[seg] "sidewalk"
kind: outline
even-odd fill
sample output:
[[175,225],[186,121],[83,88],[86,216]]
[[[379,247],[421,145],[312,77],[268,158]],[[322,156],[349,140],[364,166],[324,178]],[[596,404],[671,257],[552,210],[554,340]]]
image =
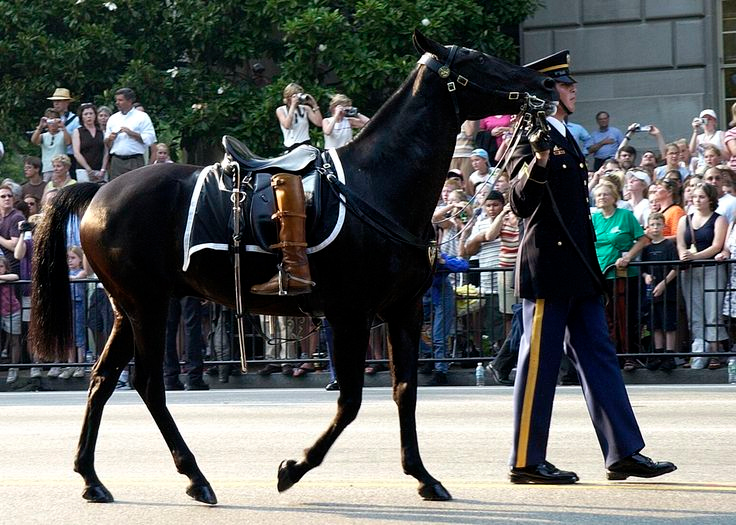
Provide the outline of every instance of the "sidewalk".
[[[259,368],[253,367],[248,374],[237,376],[230,376],[228,383],[220,383],[217,376],[204,375],[204,379],[212,388],[223,389],[262,388],[323,388],[330,380],[329,372],[317,371],[298,378],[288,377],[278,373],[263,377],[256,373]],[[726,366],[716,370],[696,370],[679,368],[669,373],[661,371],[650,371],[643,369],[623,373],[626,384],[726,384],[728,376]],[[59,379],[46,377],[31,379],[28,370],[21,370],[17,381],[10,385],[5,382],[6,372],[0,373],[0,392],[25,391],[66,391],[87,390],[89,381],[88,373],[84,378]],[[450,386],[475,386],[475,369],[451,368],[447,375]],[[389,372],[380,372],[372,376],[365,375],[365,387],[391,387],[391,380]],[[432,376],[419,375],[419,386],[426,386]],[[486,372],[486,386],[497,386],[491,376]],[[186,384],[186,375],[180,375],[181,381]]]

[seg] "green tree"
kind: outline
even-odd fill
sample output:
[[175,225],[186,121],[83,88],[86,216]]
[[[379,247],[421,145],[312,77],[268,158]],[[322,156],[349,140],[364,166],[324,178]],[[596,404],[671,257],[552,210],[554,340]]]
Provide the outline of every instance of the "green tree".
[[[411,44],[411,32],[418,27],[435,40],[469,46],[514,61],[518,50],[507,28],[514,28],[540,5],[536,0],[457,0],[451,4],[440,0],[360,0],[356,1],[324,0],[167,0],[159,4],[141,0],[53,0],[0,0],[0,136],[8,149],[21,153],[36,153],[25,132],[33,127],[47,105],[46,97],[57,87],[68,87],[79,100],[111,105],[115,88],[126,86],[134,88],[154,121],[160,139],[199,154],[213,147],[225,133],[240,137],[257,153],[268,156],[281,150],[281,137],[273,111],[281,102],[281,91],[288,82],[297,81],[316,96],[324,109],[332,92],[346,92],[366,115],[374,113],[407,75],[418,57]],[[255,75],[251,66],[258,61],[266,66],[264,80]]]

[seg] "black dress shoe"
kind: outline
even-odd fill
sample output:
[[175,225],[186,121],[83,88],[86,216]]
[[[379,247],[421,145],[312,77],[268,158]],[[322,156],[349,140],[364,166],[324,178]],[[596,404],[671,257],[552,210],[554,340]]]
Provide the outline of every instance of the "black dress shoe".
[[205,382],[201,379],[196,379],[198,380],[193,380],[189,381],[187,385],[186,390],[190,391],[199,390],[209,390],[210,386]]
[[496,383],[506,386],[513,386],[514,382],[508,378],[508,376],[504,377],[493,367],[493,363],[489,363],[486,368],[490,371]]
[[672,472],[678,468],[672,462],[655,462],[647,457],[637,453],[632,455],[617,462],[610,466],[607,470],[607,479],[612,480],[624,480],[630,477],[653,478],[668,473]]
[[185,388],[184,384],[177,380],[177,381],[165,384],[165,390],[170,391],[178,391],[185,390]]
[[335,391],[339,390],[339,385],[337,380],[333,381],[332,381],[325,386],[325,390],[330,391]]
[[510,481],[515,484],[572,484],[578,481],[579,479],[576,473],[569,471],[564,471],[560,470],[550,463],[545,461],[537,465],[518,468],[511,468],[509,476]]

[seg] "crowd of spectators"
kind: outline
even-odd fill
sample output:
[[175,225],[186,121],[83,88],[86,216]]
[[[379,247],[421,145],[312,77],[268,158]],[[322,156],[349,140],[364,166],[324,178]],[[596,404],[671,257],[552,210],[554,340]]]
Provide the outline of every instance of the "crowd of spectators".
[[[77,114],[70,108],[76,101],[68,89],[59,86],[46,100],[42,107],[47,106],[30,134],[30,143],[38,147],[37,153],[23,158],[22,185],[9,178],[0,183],[0,281],[30,280],[34,230],[46,207],[52,201],[59,189],[80,182],[91,182],[103,184],[121,174],[144,165],[149,154],[152,162],[166,162],[169,158],[168,145],[156,143],[156,135],[151,120],[141,107],[135,109],[136,95],[129,87],[115,91],[115,105],[119,111],[113,113],[108,107],[85,103],[79,104]],[[63,363],[56,363],[46,371],[48,376],[61,378],[84,377],[85,368],[79,365],[92,362],[101,350],[111,328],[111,306],[103,289],[88,278],[95,278],[80,247],[78,219],[72,216],[67,226],[67,260],[71,279],[70,296],[73,306],[74,343]],[[19,364],[31,361],[27,341],[27,331],[31,313],[28,284],[8,285],[0,285],[0,308],[2,315],[2,360],[11,364],[5,381],[11,384],[18,380]],[[31,378],[40,377],[43,372],[40,366],[31,366]]]
[[[580,124],[567,122],[568,129],[585,155],[589,155],[589,183],[591,215],[597,238],[596,251],[607,285],[609,327],[625,372],[645,366],[651,370],[671,370],[678,366],[719,368],[724,361],[717,357],[686,360],[658,357],[635,359],[625,354],[653,351],[659,353],[682,351],[713,352],[730,350],[729,329],[736,314],[734,285],[736,276],[730,264],[713,264],[735,258],[733,224],[735,216],[734,173],[731,166],[736,166],[736,108],[734,104],[730,131],[720,131],[715,111],[705,108],[690,124],[692,135],[668,142],[655,124],[630,123],[623,132],[611,124],[612,117],[606,110],[596,113],[596,129],[591,134]],[[514,126],[513,116],[495,115],[462,125],[448,178],[433,219],[442,251],[468,259],[471,268],[480,268],[482,277],[477,278],[472,271],[447,282],[454,291],[458,305],[455,326],[443,334],[457,345],[462,331],[470,339],[461,343],[482,348],[485,340],[493,353],[497,347],[508,349],[513,325],[513,270],[519,238],[524,229],[508,207],[508,175],[501,171],[503,156]],[[656,142],[656,149],[636,152],[636,138],[646,133]],[[490,369],[502,384],[508,384],[508,370]],[[475,329],[481,337],[467,334]],[[466,308],[471,303],[479,312]],[[473,142],[472,129],[477,131]]]

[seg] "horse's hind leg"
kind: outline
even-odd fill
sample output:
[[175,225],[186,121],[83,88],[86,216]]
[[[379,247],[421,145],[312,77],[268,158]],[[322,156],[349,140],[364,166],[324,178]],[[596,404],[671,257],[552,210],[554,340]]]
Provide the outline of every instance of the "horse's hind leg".
[[194,456],[183,439],[171,414],[166,406],[165,392],[163,376],[163,356],[165,344],[165,322],[168,309],[166,300],[163,304],[148,304],[140,311],[136,312],[135,318],[143,321],[133,322],[136,345],[135,353],[136,371],[132,384],[143,400],[160,431],[172,455],[177,471],[190,479],[190,484],[185,493],[198,501],[209,504],[217,504],[217,499],[213,490],[198,466]]
[[113,496],[100,481],[96,474],[94,466],[94,459],[96,444],[104,406],[114,391],[120,374],[133,356],[133,339],[130,323],[116,307],[114,325],[105,347],[92,371],[84,420],[75,461],[74,470],[82,476],[85,482],[85,488],[83,494],[84,499],[93,502],[113,502]]
[[[333,334],[334,347],[333,358],[337,379],[340,386],[337,412],[328,428],[311,447],[305,450],[304,456],[300,461],[286,460],[281,463],[278,470],[278,491],[282,492],[288,489],[296,483],[310,470],[320,465],[332,445],[345,428],[356,418],[362,402],[362,391],[364,379],[363,372],[365,361],[365,353],[368,343],[370,324],[368,320],[356,313],[357,315],[340,320],[329,319]],[[355,319],[363,320],[356,323]]]
[[405,473],[414,477],[421,483],[418,490],[421,497],[427,500],[443,501],[453,499],[441,483],[430,475],[424,466],[420,456],[416,428],[417,376],[417,364],[422,315],[421,302],[411,307],[401,310],[393,316],[388,316],[389,335],[390,339],[393,383],[393,396],[398,408],[400,424],[402,455],[402,466]]

